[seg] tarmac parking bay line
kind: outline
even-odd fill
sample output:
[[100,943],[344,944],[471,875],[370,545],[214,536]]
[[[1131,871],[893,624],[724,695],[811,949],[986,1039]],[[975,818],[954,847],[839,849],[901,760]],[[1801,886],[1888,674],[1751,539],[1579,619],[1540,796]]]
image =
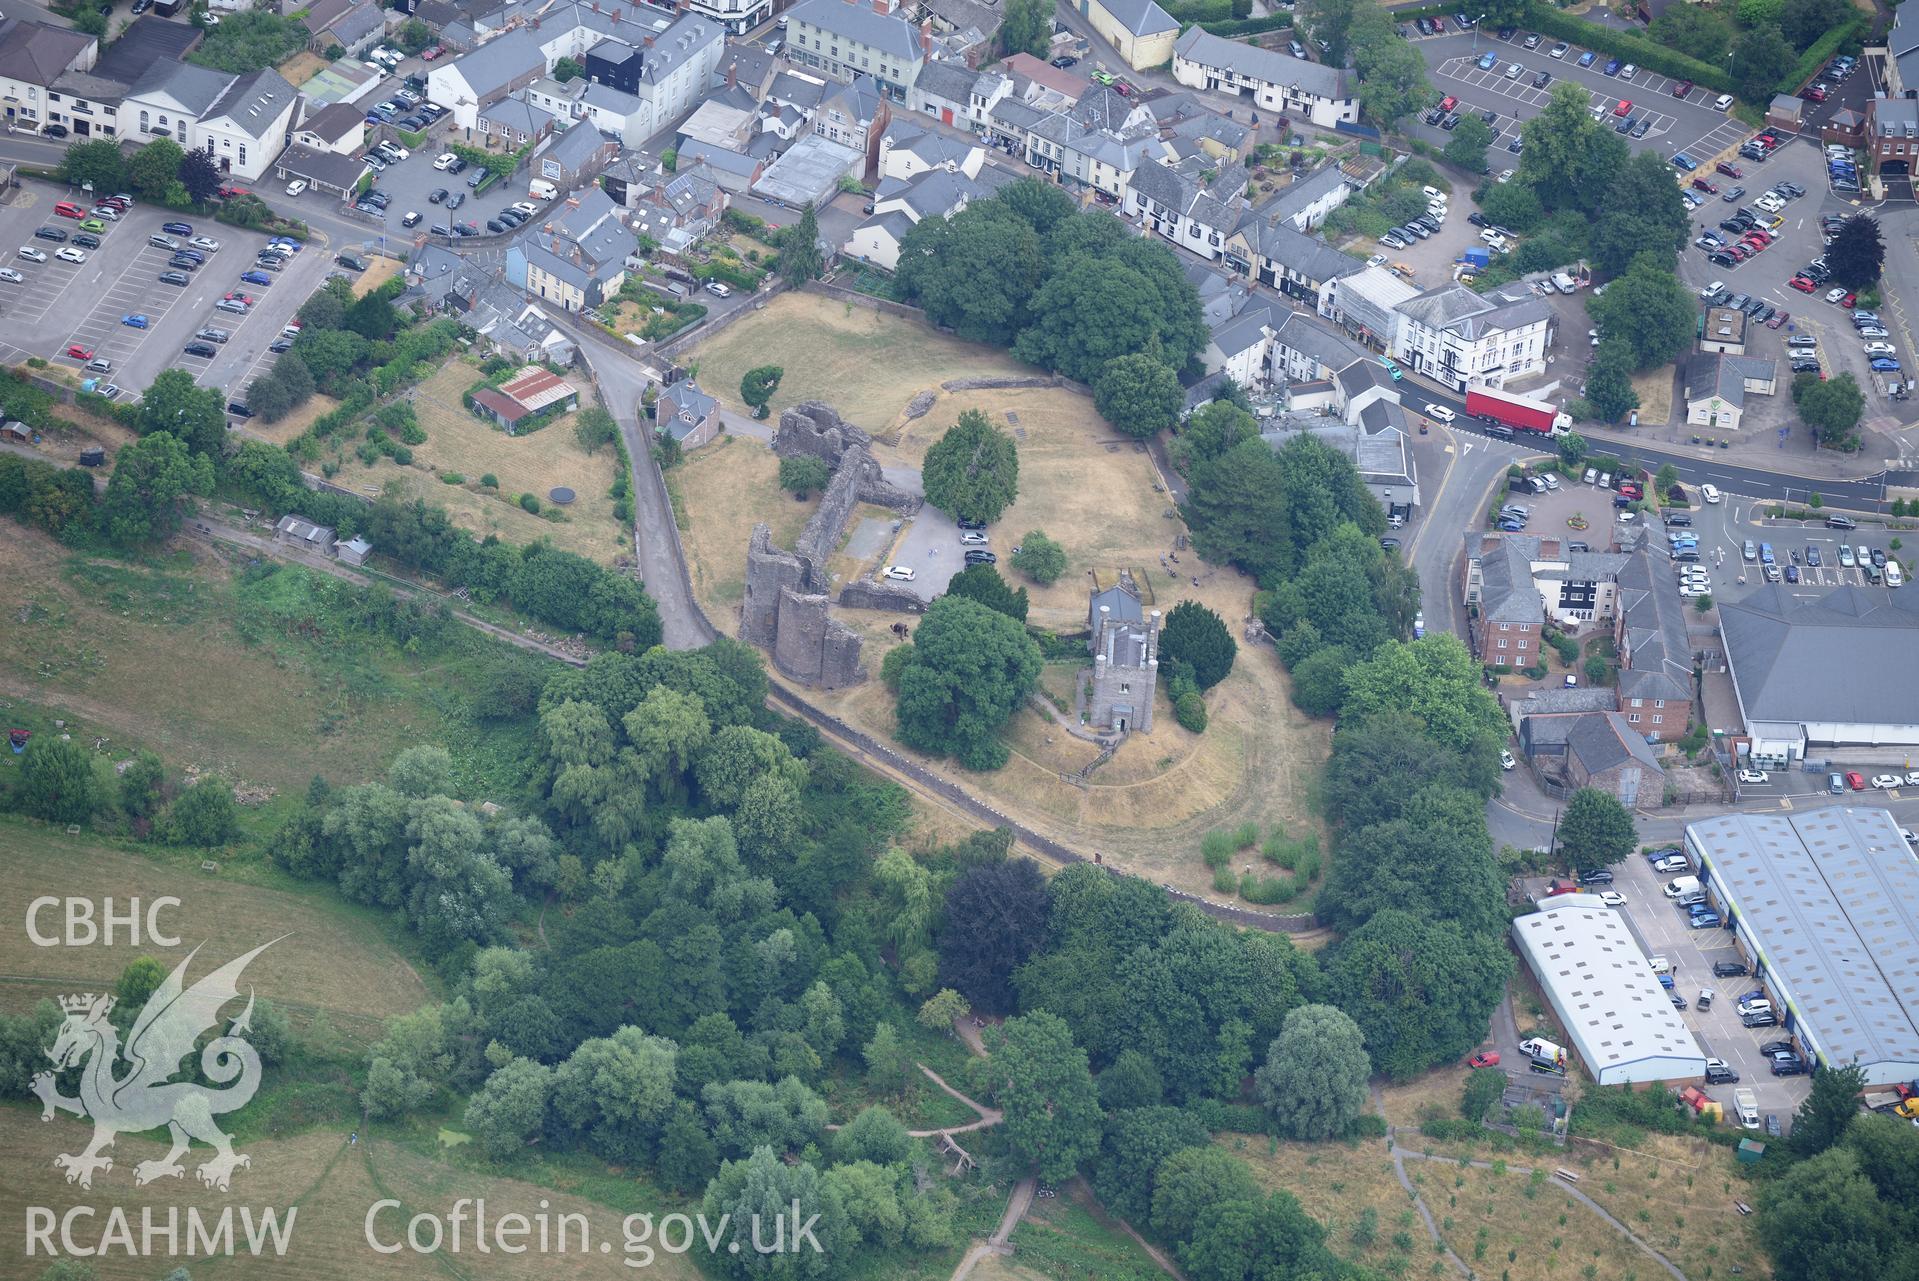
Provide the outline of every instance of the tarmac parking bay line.
[[[137,271],[143,276],[154,269],[151,261],[142,261],[143,255],[134,259],[75,330],[69,341],[94,347],[101,355],[120,362],[130,357],[147,339],[158,331],[181,293],[176,287],[160,285],[156,276],[144,280],[134,277]],[[121,321],[128,314],[145,314],[150,324],[145,330],[125,326]]]

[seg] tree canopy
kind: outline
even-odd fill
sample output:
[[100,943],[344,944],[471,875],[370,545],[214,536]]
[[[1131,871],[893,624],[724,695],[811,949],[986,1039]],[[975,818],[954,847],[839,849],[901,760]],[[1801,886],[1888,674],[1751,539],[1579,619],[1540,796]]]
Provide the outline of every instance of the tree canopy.
[[1183,405],[1184,392],[1179,383],[1176,370],[1154,355],[1138,352],[1118,356],[1106,362],[1093,385],[1095,405],[1101,415],[1125,434],[1138,438],[1149,437],[1175,421]]
[[1018,456],[1013,439],[989,420],[982,411],[964,410],[957,421],[927,452],[922,465],[922,479],[928,503],[957,518],[993,523],[1014,501],[1018,493]]
[[1360,1029],[1344,1012],[1327,1005],[1303,1005],[1288,1013],[1280,1036],[1273,1041],[1254,1080],[1261,1098],[1283,1135],[1303,1141],[1317,1142],[1343,1137],[1369,1106],[1368,1080],[1371,1070]]
[[914,633],[912,642],[889,653],[884,671],[895,690],[899,738],[909,747],[938,755],[953,755],[970,769],[994,769],[1006,762],[1007,750],[998,733],[1036,683],[1043,661],[1039,647],[1016,620],[962,596],[941,596],[931,604]]
[[1005,1117],[1005,1137],[1014,1158],[1033,1167],[1043,1180],[1057,1184],[1069,1180],[1097,1149],[1101,1133],[1101,1110],[1085,1051],[1075,1044],[1067,1024],[1053,1014],[1038,1012],[1010,1019],[987,1033],[989,1055],[981,1071]]
[[1634,255],[1624,274],[1615,280],[1603,296],[1588,298],[1587,309],[1607,342],[1621,342],[1631,355],[1633,368],[1644,370],[1667,363],[1692,343],[1697,325],[1699,299],[1673,272],[1671,253],[1647,252]]
[[1237,652],[1237,645],[1229,629],[1217,613],[1190,599],[1175,606],[1168,616],[1161,633],[1159,651],[1162,663],[1172,659],[1187,664],[1191,669],[1194,681],[1201,690],[1210,689],[1230,674]]
[[1558,827],[1557,839],[1568,866],[1581,870],[1609,867],[1623,862],[1632,852],[1637,839],[1636,829],[1630,812],[1609,792],[1593,787],[1584,787],[1575,792],[1562,813]]
[[1877,282],[1883,272],[1885,251],[1877,219],[1862,212],[1847,218],[1840,226],[1825,254],[1835,282],[1850,289],[1862,289]]

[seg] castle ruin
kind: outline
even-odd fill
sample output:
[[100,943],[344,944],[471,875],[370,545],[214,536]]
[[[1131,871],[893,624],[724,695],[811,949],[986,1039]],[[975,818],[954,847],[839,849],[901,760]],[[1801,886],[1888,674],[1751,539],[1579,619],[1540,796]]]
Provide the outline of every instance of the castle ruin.
[[[769,526],[756,523],[749,542],[740,635],[744,641],[770,650],[776,668],[794,680],[830,688],[856,683],[868,675],[860,662],[863,640],[855,631],[828,617],[831,581],[825,565],[837,549],[855,507],[862,502],[886,506],[909,516],[918,510],[922,500],[888,481],[870,451],[871,436],[822,402],[808,400],[783,411],[772,447],[780,458],[808,453],[825,461],[833,473],[817,508],[790,552],[772,545]],[[875,605],[872,596],[899,597],[896,608],[918,612],[924,605],[909,589],[863,584],[862,604]]]

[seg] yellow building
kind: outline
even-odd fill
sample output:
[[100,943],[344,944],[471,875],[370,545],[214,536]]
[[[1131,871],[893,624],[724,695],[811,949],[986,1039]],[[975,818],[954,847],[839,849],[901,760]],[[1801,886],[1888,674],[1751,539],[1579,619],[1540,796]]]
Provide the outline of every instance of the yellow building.
[[1180,33],[1180,23],[1152,0],[1079,0],[1080,11],[1101,38],[1110,43],[1131,68],[1140,70],[1169,64],[1173,57],[1173,46]]

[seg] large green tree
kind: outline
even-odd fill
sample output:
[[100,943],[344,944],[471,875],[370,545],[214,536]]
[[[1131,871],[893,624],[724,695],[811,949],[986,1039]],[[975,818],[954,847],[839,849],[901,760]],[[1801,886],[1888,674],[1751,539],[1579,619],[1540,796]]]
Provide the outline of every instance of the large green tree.
[[167,138],[156,138],[143,145],[126,163],[126,177],[134,193],[155,202],[163,200],[172,184],[178,181],[178,171],[185,152],[178,144]]
[[1189,416],[1171,445],[1170,452],[1182,472],[1189,471],[1194,463],[1214,459],[1233,447],[1258,435],[1257,423],[1252,414],[1227,399],[1214,399]]
[[469,1101],[465,1115],[466,1129],[473,1133],[488,1155],[497,1160],[506,1160],[521,1151],[528,1142],[539,1137],[544,1127],[552,1080],[552,1070],[527,1058],[515,1058],[491,1074]]
[[1760,1237],[1770,1254],[1775,1276],[1790,1281],[1851,1281],[1863,1277],[1910,1278],[1912,1242],[1903,1222],[1910,1214],[1910,1205],[1895,1207],[1886,1203],[1861,1169],[1856,1153],[1841,1147],[1800,1163],[1766,1185],[1760,1194],[1757,1220]]
[[1591,210],[1604,206],[1605,192],[1624,165],[1629,151],[1624,142],[1592,119],[1588,90],[1577,82],[1563,80],[1553,88],[1547,105],[1521,128],[1525,143],[1516,181],[1531,187],[1546,211],[1565,209]]
[[1101,1113],[1085,1050],[1075,1044],[1067,1024],[1052,1013],[1038,1011],[1008,1020],[986,1034],[989,1054],[981,1072],[1004,1115],[1004,1133],[1011,1156],[1050,1183],[1061,1183],[1072,1177],[1097,1149],[1101,1134]]
[[116,193],[124,189],[127,180],[125,162],[118,143],[107,138],[72,143],[66,150],[62,168],[67,182],[76,186],[90,184],[93,192],[102,196]]
[[[1028,319],[1028,302],[1044,278],[1047,264],[1040,232],[1008,203],[997,199],[974,202],[952,217],[921,219],[903,237],[896,278],[903,293],[925,305],[928,319],[974,341],[1010,345]],[[1067,199],[1057,188],[1047,187],[1048,193]]]
[[1839,1069],[1820,1065],[1813,1070],[1810,1091],[1797,1110],[1791,1134],[1792,1148],[1807,1157],[1816,1156],[1835,1146],[1846,1136],[1848,1128],[1859,1115],[1859,1100],[1865,1084],[1865,1068],[1853,1063]]
[[18,799],[21,810],[35,817],[61,824],[86,823],[103,800],[103,787],[93,767],[93,758],[77,741],[42,732],[29,739],[21,765],[21,781]]
[[1373,715],[1383,711],[1404,710],[1422,719],[1433,738],[1475,762],[1495,758],[1510,729],[1504,713],[1481,685],[1479,669],[1457,637],[1436,633],[1412,642],[1382,646],[1372,657],[1347,670],[1348,698],[1342,714],[1348,717]]
[[1160,637],[1160,660],[1177,660],[1190,666],[1195,683],[1201,690],[1210,689],[1230,673],[1236,657],[1237,645],[1228,627],[1217,613],[1194,601],[1182,601],[1168,615]]
[[1392,16],[1376,5],[1362,0],[1348,30],[1353,46],[1353,64],[1358,82],[1357,95],[1363,115],[1382,129],[1393,129],[1401,119],[1431,101],[1433,91],[1426,75],[1426,61],[1408,41],[1398,36]]
[[1487,149],[1493,141],[1491,127],[1477,115],[1469,114],[1463,116],[1454,129],[1443,150],[1443,156],[1448,163],[1469,173],[1482,174],[1488,171]]
[[1099,253],[1074,252],[1058,264],[1030,302],[1032,320],[1012,348],[1021,359],[1059,372],[1081,383],[1093,384],[1108,361],[1123,355],[1148,351],[1176,370],[1184,366],[1204,345],[1206,335],[1196,296],[1168,247],[1134,237],[1117,243]]
[[1018,457],[1014,440],[990,421],[982,411],[969,409],[961,413],[956,423],[927,452],[922,465],[922,480],[927,500],[938,509],[956,517],[992,523],[1011,505],[1018,495]]
[[813,206],[810,202],[805,205],[798,220],[790,226],[780,230],[776,238],[780,254],[780,273],[792,281],[817,280],[824,273],[825,263],[819,240],[818,220]]
[[[1669,267],[1689,236],[1689,214],[1667,165],[1656,153],[1642,152],[1629,159],[1621,170],[1607,205],[1601,209],[1593,225],[1590,247],[1592,263],[1607,275],[1616,275],[1626,270],[1638,253],[1672,251],[1662,257]],[[1696,6],[1674,6],[1691,10]]]
[[1038,58],[1046,57],[1051,29],[1051,11],[1043,0],[1008,0],[999,32],[1000,51],[1003,56],[1022,52]]
[[1796,60],[1794,49],[1776,24],[1764,24],[1746,31],[1734,42],[1730,57],[1730,72],[1738,95],[1749,102],[1766,103],[1777,90],[1782,79],[1793,67]]
[[143,435],[166,431],[196,452],[218,460],[223,455],[227,433],[223,397],[218,388],[199,386],[190,371],[171,367],[159,373],[143,394],[140,404],[137,430]]
[[1067,560],[1064,548],[1042,531],[1034,530],[1026,533],[1015,548],[1010,561],[1012,567],[1043,586],[1051,586],[1066,570]]
[[917,751],[954,756],[970,769],[994,769],[1005,763],[1008,753],[998,734],[1037,681],[1043,660],[1039,647],[1018,622],[975,601],[943,595],[929,606],[910,643],[887,656],[886,671],[897,692],[896,711],[900,740]]
[[1156,356],[1142,352],[1119,356],[1107,362],[1093,385],[1096,407],[1102,416],[1125,434],[1138,438],[1148,437],[1174,423],[1183,404],[1184,395],[1175,370]]
[[1247,1164],[1221,1147],[1208,1145],[1185,1148],[1164,1159],[1155,1173],[1151,1220],[1154,1231],[1168,1240],[1180,1243],[1190,1238],[1200,1225],[1219,1206],[1230,1202],[1256,1200],[1260,1192]]
[[1718,67],[1726,61],[1733,29],[1719,11],[1702,5],[1685,4],[1669,6],[1649,26],[1647,34],[1659,43],[1706,64]]
[[1266,1059],[1254,1077],[1261,1099],[1283,1135],[1302,1141],[1317,1142],[1342,1137],[1366,1110],[1369,1100],[1367,1083],[1371,1068],[1359,1027],[1344,1012],[1327,1005],[1303,1005],[1288,1013],[1281,1034],[1269,1045]]
[[1329,65],[1343,66],[1350,47],[1349,34],[1352,25],[1361,11],[1372,6],[1371,0],[1301,0],[1294,12],[1296,32],[1325,46],[1324,52]]
[[1631,813],[1609,792],[1592,787],[1576,790],[1559,819],[1557,835],[1558,847],[1569,867],[1582,870],[1609,867],[1622,863],[1631,853],[1638,837]]
[[1855,19],[1859,13],[1845,0],[1786,0],[1780,11],[1779,20],[1782,33],[1793,48],[1803,50],[1829,32]]
[[1388,908],[1336,944],[1324,967],[1327,997],[1359,1025],[1377,1068],[1396,1080],[1404,1080],[1436,1064],[1460,1057],[1485,1037],[1492,1010],[1498,1003],[1514,967],[1498,933],[1467,933],[1454,923],[1422,921],[1409,912]]
[[1844,372],[1823,380],[1808,375],[1803,386],[1795,378],[1794,397],[1801,418],[1816,431],[1818,443],[1829,448],[1845,449],[1857,447],[1856,430],[1863,414],[1864,398],[1854,373]]
[[1093,1170],[1092,1185],[1102,1205],[1134,1224],[1146,1221],[1151,1213],[1154,1181],[1161,1164],[1175,1153],[1210,1143],[1212,1135],[1194,1111],[1164,1106],[1146,1106],[1117,1111],[1107,1116],[1103,1136]]
[[1210,561],[1235,564],[1251,573],[1269,587],[1289,576],[1326,532],[1346,520],[1374,538],[1385,531],[1385,513],[1360,479],[1351,459],[1310,435],[1300,433],[1275,452],[1261,439],[1246,440],[1214,458],[1194,464],[1184,513],[1200,554]]
[[1667,363],[1693,343],[1698,319],[1698,296],[1675,275],[1671,253],[1646,251],[1632,258],[1624,274],[1615,280],[1603,296],[1588,298],[1587,309],[1607,341],[1622,341],[1631,353],[1635,369],[1645,370]]
[[1634,358],[1632,345],[1625,336],[1607,334],[1596,350],[1587,377],[1584,395],[1597,417],[1603,422],[1617,422],[1639,405],[1639,398],[1631,380]]
[[[806,1161],[788,1165],[772,1147],[760,1147],[742,1160],[726,1162],[706,1189],[701,1208],[706,1221],[727,1240],[706,1259],[708,1264],[730,1276],[765,1281],[809,1281],[841,1275],[857,1238],[839,1188]],[[809,1235],[795,1241],[781,1235],[782,1249],[772,1250],[776,1222],[795,1219],[784,1228],[789,1236],[801,1223],[810,1226]],[[761,1228],[760,1250],[754,1249],[753,1224]]]
[[939,983],[964,995],[974,1007],[997,1013],[1012,1009],[1016,1001],[1012,977],[1046,942],[1048,906],[1044,879],[1031,859],[1019,858],[972,867],[961,874],[947,890],[944,901],[946,927],[939,935]]
[[1877,219],[1868,214],[1860,213],[1847,218],[1834,235],[1833,241],[1826,251],[1826,258],[1836,282],[1850,289],[1862,289],[1877,282],[1883,272],[1885,251]]
[[1013,589],[991,564],[970,565],[948,582],[945,594],[974,600],[1021,623],[1026,621],[1029,605],[1026,588]]
[[207,456],[191,453],[185,444],[168,432],[158,431],[120,449],[100,510],[104,529],[115,542],[129,546],[153,542],[172,535],[181,527],[183,503],[193,496],[211,494],[215,469]]

